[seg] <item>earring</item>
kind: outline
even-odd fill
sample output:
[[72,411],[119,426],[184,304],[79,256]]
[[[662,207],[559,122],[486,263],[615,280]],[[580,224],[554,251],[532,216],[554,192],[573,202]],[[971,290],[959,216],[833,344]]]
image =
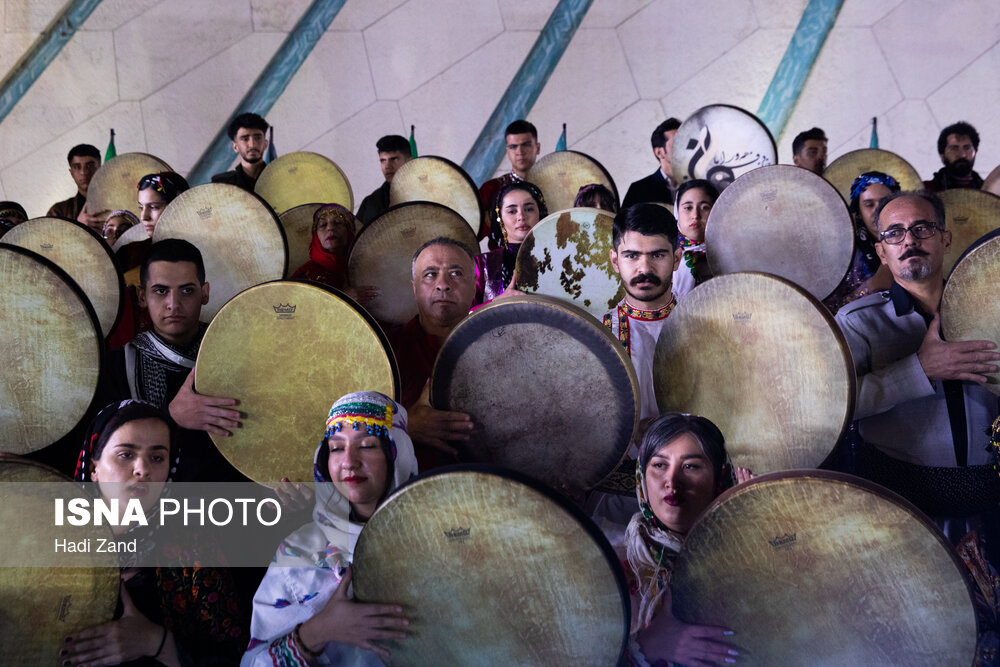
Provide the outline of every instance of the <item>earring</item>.
[[508,243],[507,232],[504,225],[501,217],[499,207],[496,210],[497,215],[496,220],[500,230],[502,238],[502,244],[504,249],[508,249]]

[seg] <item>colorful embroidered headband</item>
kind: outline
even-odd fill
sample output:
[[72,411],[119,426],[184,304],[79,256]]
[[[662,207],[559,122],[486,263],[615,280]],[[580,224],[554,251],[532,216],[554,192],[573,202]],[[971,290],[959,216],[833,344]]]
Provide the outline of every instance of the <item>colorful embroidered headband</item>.
[[367,433],[372,435],[389,437],[389,431],[392,427],[393,421],[393,407],[390,401],[383,404],[361,400],[351,400],[353,394],[332,405],[326,424],[326,438],[341,431],[345,423],[353,426],[355,430],[360,430],[360,426],[364,423]]

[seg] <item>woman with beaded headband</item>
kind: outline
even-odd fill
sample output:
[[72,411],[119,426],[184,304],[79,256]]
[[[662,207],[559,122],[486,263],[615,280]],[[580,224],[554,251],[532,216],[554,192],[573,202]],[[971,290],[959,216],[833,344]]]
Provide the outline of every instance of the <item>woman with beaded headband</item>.
[[344,207],[335,203],[321,205],[313,214],[312,234],[309,252],[310,259],[291,275],[290,280],[307,281],[316,282],[342,290],[361,304],[365,305],[378,295],[378,289],[368,286],[348,287],[348,258],[355,239],[356,217]]
[[719,196],[717,188],[709,181],[704,179],[692,179],[681,184],[675,194],[673,211],[678,224],[678,244],[684,250],[681,264],[673,275],[673,292],[676,297],[681,298],[697,285],[712,277],[705,252],[705,231],[709,214]]
[[862,174],[852,182],[849,208],[854,225],[855,237],[855,250],[850,268],[847,274],[831,295],[824,299],[824,303],[833,314],[848,303],[868,294],[889,288],[892,278],[887,268],[882,265],[874,247],[879,238],[874,221],[875,212],[881,199],[900,190],[900,186],[896,179],[885,173],[873,171]]
[[542,219],[549,214],[541,191],[532,183],[522,180],[513,182],[503,187],[498,194],[494,208],[495,222],[491,227],[491,236],[498,246],[496,249],[476,256],[477,288],[475,304],[486,303],[501,295],[511,286],[518,249],[530,230]]
[[374,641],[381,639],[403,639],[406,620],[397,606],[359,603],[350,598],[351,560],[360,531],[379,503],[393,490],[416,474],[417,465],[411,440],[406,431],[407,417],[405,409],[378,392],[358,392],[346,395],[333,404],[326,422],[325,433],[314,456],[314,477],[317,483],[313,520],[283,540],[255,596],[251,629],[252,640],[241,664],[303,666],[315,663],[345,665],[380,665],[387,652]]
[[730,632],[724,628],[686,624],[674,618],[670,609],[670,582],[674,562],[687,533],[712,501],[726,488],[753,477],[747,469],[734,469],[729,462],[722,432],[707,418],[687,414],[666,413],[652,423],[643,437],[636,468],[636,490],[640,510],[631,519],[625,533],[624,546],[627,573],[630,577],[633,603],[630,656],[636,664],[659,664],[661,660],[684,664],[710,664],[732,662],[737,653],[727,642]]
[[139,218],[147,233],[147,239],[130,243],[120,248],[116,252],[122,270],[127,271],[141,264],[152,241],[152,234],[159,217],[168,204],[189,188],[187,181],[176,172],[162,172],[144,175],[137,184],[137,200],[140,213]]

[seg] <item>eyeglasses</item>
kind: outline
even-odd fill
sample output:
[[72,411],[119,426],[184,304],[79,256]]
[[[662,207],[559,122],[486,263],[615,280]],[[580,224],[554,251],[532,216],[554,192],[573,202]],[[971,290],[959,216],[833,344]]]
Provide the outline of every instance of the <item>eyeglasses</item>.
[[926,221],[919,221],[907,228],[900,226],[893,227],[881,232],[880,239],[888,244],[895,245],[902,243],[906,237],[906,233],[909,232],[917,239],[927,239],[932,237],[940,228],[937,223]]

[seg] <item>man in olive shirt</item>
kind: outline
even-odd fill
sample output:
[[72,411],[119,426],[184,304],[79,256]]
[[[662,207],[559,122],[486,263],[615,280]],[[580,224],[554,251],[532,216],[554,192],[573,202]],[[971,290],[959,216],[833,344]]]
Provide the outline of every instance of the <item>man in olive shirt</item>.
[[85,208],[87,194],[90,182],[101,164],[101,155],[97,148],[88,144],[80,144],[73,147],[69,152],[67,158],[71,175],[77,187],[77,193],[68,199],[54,204],[45,215],[49,217],[58,217],[83,223],[102,235],[106,212],[87,212]]

